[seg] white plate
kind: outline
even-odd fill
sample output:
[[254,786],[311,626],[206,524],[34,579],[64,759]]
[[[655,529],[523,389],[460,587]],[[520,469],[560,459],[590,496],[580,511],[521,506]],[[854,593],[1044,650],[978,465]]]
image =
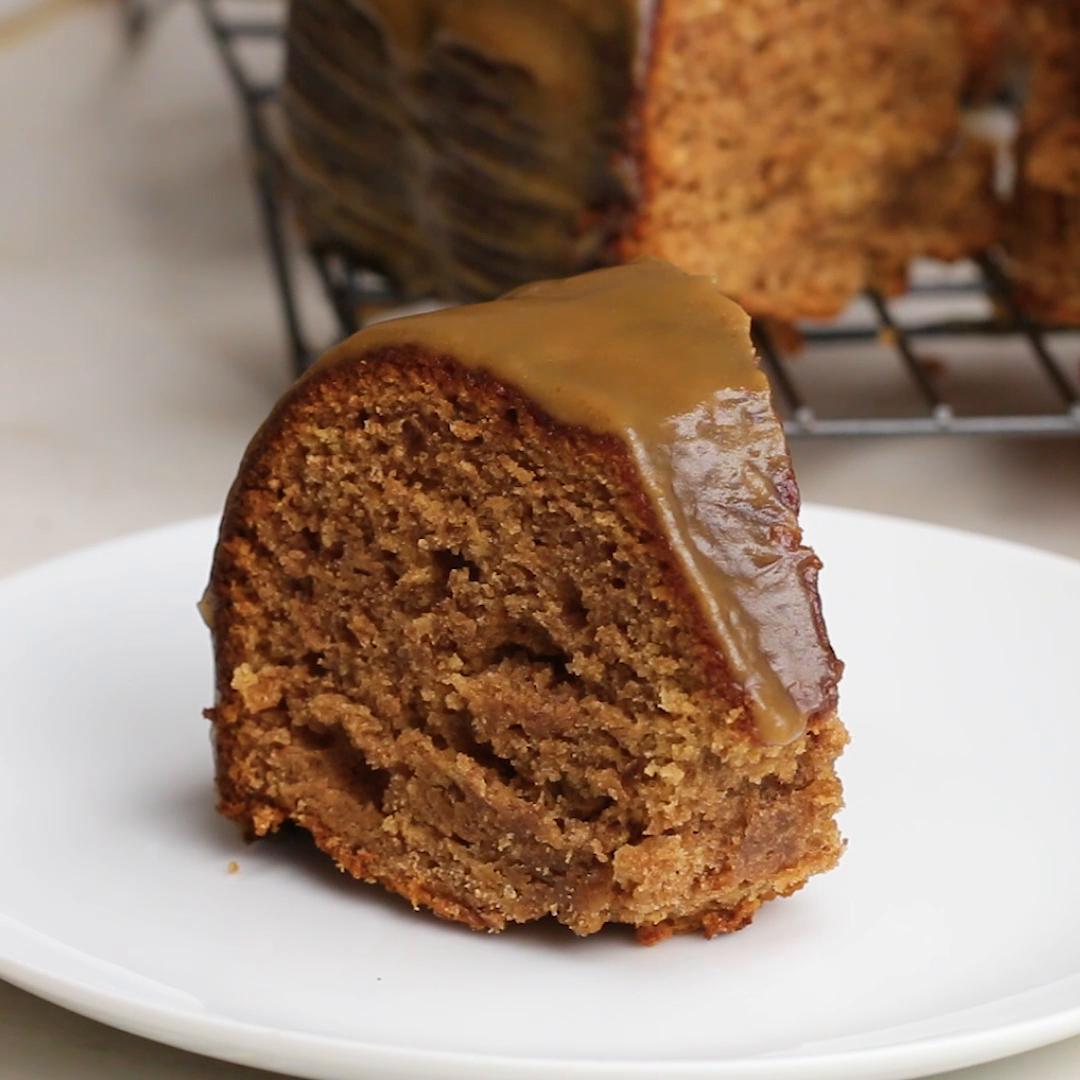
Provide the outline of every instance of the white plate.
[[313,1077],[530,1078],[534,1077],[901,1078],[993,1058],[1080,1032],[1080,903],[1077,673],[1080,563],[983,538],[863,514],[808,507],[803,521],[825,561],[825,611],[839,652],[848,662],[841,707],[855,741],[841,762],[849,804],[842,823],[851,845],[839,869],[761,912],[751,929],[709,942],[688,936],[645,950],[616,930],[583,941],[546,925],[487,937],[441,922],[335,872],[327,861],[297,839],[248,846],[213,812],[207,727],[198,712],[210,699],[210,645],[195,612],[214,537],[213,521],[191,522],[114,542],[44,565],[0,584],[0,818],[0,975],[48,999],[133,1032],[193,1050]]

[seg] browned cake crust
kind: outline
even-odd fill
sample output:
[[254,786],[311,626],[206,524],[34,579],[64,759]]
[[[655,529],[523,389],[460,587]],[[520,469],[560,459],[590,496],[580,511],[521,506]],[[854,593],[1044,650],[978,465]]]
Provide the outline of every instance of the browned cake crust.
[[[809,634],[820,639],[831,671],[803,734],[782,746],[762,743],[748,707],[622,438],[557,422],[505,382],[420,347],[394,345],[326,362],[288,394],[250,446],[227,503],[204,610],[215,640],[217,692],[213,721],[220,809],[255,838],[296,822],[346,871],[473,928],[493,930],[550,915],[582,935],[611,922],[631,924],[645,943],[694,928],[709,935],[742,927],[764,901],[791,893],[835,863],[843,847],[834,819],[842,794],[832,766],[847,738],[835,712],[836,665],[816,613]],[[779,500],[771,561],[805,553],[794,518],[799,495],[781,452],[767,460]],[[816,560],[809,560],[799,582],[816,604]]]
[[622,184],[614,170],[624,108],[629,97],[634,29],[625,0],[545,0],[529,3],[512,0],[292,0],[289,11],[287,68],[283,104],[288,127],[290,172],[304,226],[315,242],[335,242],[389,273],[407,294],[467,299],[488,298],[526,281],[565,275],[604,261],[622,204]]
[[1080,322],[1080,60],[1080,2],[1076,0],[1031,0],[1017,6],[1022,48],[1030,63],[1027,100],[1022,121],[1018,157],[1018,180],[1005,239],[1019,298],[1031,313],[1049,321]]
[[[292,0],[285,95],[293,181],[302,218],[313,239],[339,243],[386,270],[408,294],[486,299],[525,281],[567,274],[639,254],[660,255],[693,272],[715,274],[722,289],[757,315],[786,319],[834,314],[868,282],[901,280],[912,254],[965,255],[994,237],[996,218],[986,192],[986,158],[957,147],[961,104],[971,69],[987,63],[994,19],[975,15],[965,0],[740,0],[736,5],[694,0],[644,5],[618,0]],[[913,208],[911,191],[941,193],[958,214],[940,214],[938,197]]]

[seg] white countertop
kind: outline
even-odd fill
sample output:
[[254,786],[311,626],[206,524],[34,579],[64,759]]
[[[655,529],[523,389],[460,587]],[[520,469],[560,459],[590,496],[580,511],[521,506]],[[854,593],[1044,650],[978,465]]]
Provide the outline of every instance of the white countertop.
[[[0,15],[0,142],[4,148],[0,248],[0,489],[0,574],[55,554],[143,527],[218,511],[244,443],[288,381],[280,321],[261,248],[236,110],[188,5],[167,12],[135,55],[124,51],[113,6],[90,0],[56,0],[36,5],[58,12],[24,33],[4,34],[5,0]],[[793,447],[805,499],[905,515],[991,533],[1080,557],[1080,440],[921,439],[800,442]],[[0,984],[0,1078],[251,1077],[270,1074],[212,1062],[108,1029]],[[967,1080],[1049,1080],[1080,1075],[1080,1038],[1051,1048],[951,1075]]]

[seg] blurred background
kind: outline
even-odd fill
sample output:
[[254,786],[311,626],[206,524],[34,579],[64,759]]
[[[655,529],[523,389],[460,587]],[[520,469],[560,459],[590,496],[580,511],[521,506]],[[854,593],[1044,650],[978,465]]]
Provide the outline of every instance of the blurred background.
[[[255,161],[237,94],[194,0],[151,1],[134,13],[116,0],[0,0],[0,238],[0,514],[0,573],[133,530],[219,511],[245,442],[292,378],[297,342],[289,337],[253,179]],[[941,399],[956,403],[956,415],[1059,415],[1063,410],[1030,357],[1030,345],[999,337],[917,341],[932,399],[896,352],[896,339],[874,332],[847,345],[818,344],[783,362],[805,401],[782,400],[792,421],[792,450],[805,500],[885,512],[983,532],[1080,557],[1080,434],[971,434],[844,436],[812,434],[815,418],[893,418],[942,416]],[[0,984],[0,1077],[212,1076],[257,1075],[142,1042],[80,1019]],[[341,332],[315,264],[301,253],[289,257],[305,347],[317,349]],[[958,1075],[970,1080],[1080,1076],[1080,1040]],[[941,299],[940,292],[906,299],[896,317],[905,320],[984,316],[985,298],[960,290]],[[1080,375],[1080,337],[1062,333],[1052,338],[1053,358],[1074,388]],[[925,268],[928,282],[972,281],[974,271]],[[843,325],[877,327],[881,317],[862,302]],[[277,6],[269,0],[238,0],[231,6],[260,19]],[[271,79],[276,65],[273,39],[254,45]]]

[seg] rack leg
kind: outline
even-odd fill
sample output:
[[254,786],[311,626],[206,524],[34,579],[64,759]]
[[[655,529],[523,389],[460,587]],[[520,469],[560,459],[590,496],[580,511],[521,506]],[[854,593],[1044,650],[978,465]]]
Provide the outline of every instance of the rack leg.
[[264,235],[270,253],[271,268],[283,313],[290,352],[290,359],[294,377],[302,375],[310,363],[311,356],[303,335],[296,297],[295,284],[284,234],[284,225],[279,203],[273,189],[273,179],[265,162],[258,162],[255,172],[255,183]]

